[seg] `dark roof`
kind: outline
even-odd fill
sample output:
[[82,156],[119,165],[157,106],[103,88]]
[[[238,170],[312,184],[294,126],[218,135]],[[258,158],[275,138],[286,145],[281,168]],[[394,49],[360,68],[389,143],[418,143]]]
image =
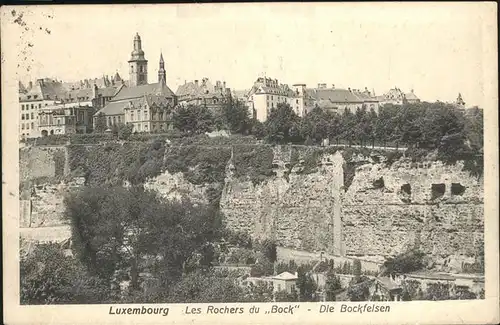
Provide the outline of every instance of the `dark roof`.
[[172,91],[167,85],[159,83],[155,83],[153,84],[149,84],[141,85],[133,87],[123,87],[118,91],[112,101],[117,101],[141,97],[145,95],[155,94],[170,97],[175,97],[175,95]]
[[124,111],[125,107],[129,105],[129,101],[120,101],[118,102],[108,102],[105,107],[104,107],[97,112],[96,111],[96,115],[102,113],[106,115],[115,115],[124,114]]
[[355,95],[355,94],[348,90],[344,89],[330,88],[332,89],[314,89],[313,93],[311,94],[313,98],[319,101],[323,100],[327,100],[333,103],[359,103],[364,101]]
[[97,93],[98,95],[102,95],[104,97],[113,97],[117,92],[121,86],[120,87],[114,86],[112,87],[100,88]]

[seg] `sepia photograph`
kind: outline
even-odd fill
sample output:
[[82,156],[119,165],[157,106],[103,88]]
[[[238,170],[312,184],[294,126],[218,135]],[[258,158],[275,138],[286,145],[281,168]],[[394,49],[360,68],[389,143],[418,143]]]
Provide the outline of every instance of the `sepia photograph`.
[[487,3],[409,4],[248,4],[94,5],[2,6],[2,93],[10,91],[11,100],[1,106],[3,119],[2,156],[14,151],[2,177],[4,190],[10,185],[9,214],[3,211],[3,236],[16,246],[8,263],[17,277],[7,285],[17,294],[11,303],[22,307],[99,305],[107,316],[151,315],[172,317],[176,305],[183,316],[240,314],[240,322],[247,322],[245,314],[300,314],[305,323],[322,314],[389,314],[407,303],[483,304],[489,298],[498,303],[498,287],[488,292],[487,265],[498,286],[498,261],[486,259],[486,252],[498,244],[498,228],[485,245],[487,229],[498,224],[498,185],[489,183],[498,176],[496,53],[485,55],[486,48],[496,50],[496,5]]

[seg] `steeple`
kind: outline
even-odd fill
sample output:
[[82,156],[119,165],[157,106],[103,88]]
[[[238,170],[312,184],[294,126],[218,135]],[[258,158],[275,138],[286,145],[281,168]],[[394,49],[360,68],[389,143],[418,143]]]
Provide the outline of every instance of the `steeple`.
[[133,50],[131,53],[131,57],[129,61],[130,86],[136,86],[146,84],[148,83],[147,76],[147,60],[145,59],[144,52],[142,49],[141,39],[138,33],[134,36],[133,46]]
[[159,65],[158,76],[158,82],[164,84],[166,84],[166,71],[164,65],[164,60],[161,52],[160,55]]

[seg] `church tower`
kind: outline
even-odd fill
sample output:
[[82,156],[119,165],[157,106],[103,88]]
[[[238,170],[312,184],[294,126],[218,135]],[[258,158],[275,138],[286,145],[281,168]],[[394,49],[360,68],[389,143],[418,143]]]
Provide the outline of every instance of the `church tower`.
[[166,84],[166,71],[164,65],[164,60],[161,52],[160,57],[159,63],[158,78],[158,83]]
[[140,85],[148,84],[147,73],[147,61],[144,56],[144,52],[141,47],[141,39],[138,33],[134,36],[134,48],[131,54],[131,58],[128,62],[130,71],[130,86],[132,87]]

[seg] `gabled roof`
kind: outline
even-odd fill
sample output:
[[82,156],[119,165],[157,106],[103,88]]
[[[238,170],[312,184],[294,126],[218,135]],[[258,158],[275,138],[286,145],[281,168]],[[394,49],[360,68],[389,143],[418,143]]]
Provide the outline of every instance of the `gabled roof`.
[[297,276],[286,271],[278,275],[272,277],[273,279],[282,280],[297,280],[298,278]]
[[106,115],[115,115],[124,114],[124,110],[125,108],[128,104],[129,103],[125,101],[122,101],[118,102],[108,102],[105,107],[104,107],[97,112],[96,111],[96,115],[102,113]]
[[408,93],[406,93],[405,96],[407,100],[419,100],[419,98],[412,92]]
[[119,90],[123,85],[118,86],[120,87],[116,86],[109,87],[103,88],[99,88],[97,92],[98,95],[102,95],[104,97],[113,97]]
[[116,101],[111,101],[107,103],[105,107],[104,107],[95,114],[102,113],[106,115],[115,115],[124,114],[124,111],[129,108],[133,108],[134,109],[147,106],[152,107],[152,106],[165,107],[169,107],[173,102],[168,100],[172,98],[167,96],[152,94],[148,94],[140,97],[132,98],[124,100]]
[[395,283],[393,283],[389,277],[378,277],[377,279],[376,277],[377,282],[378,282],[389,291],[399,289],[401,289],[401,286]]
[[123,87],[118,91],[112,101],[117,101],[129,99],[136,98],[151,94],[161,95],[169,97],[175,97],[175,95],[172,91],[166,84],[158,83],[149,84],[141,85],[133,87]]

